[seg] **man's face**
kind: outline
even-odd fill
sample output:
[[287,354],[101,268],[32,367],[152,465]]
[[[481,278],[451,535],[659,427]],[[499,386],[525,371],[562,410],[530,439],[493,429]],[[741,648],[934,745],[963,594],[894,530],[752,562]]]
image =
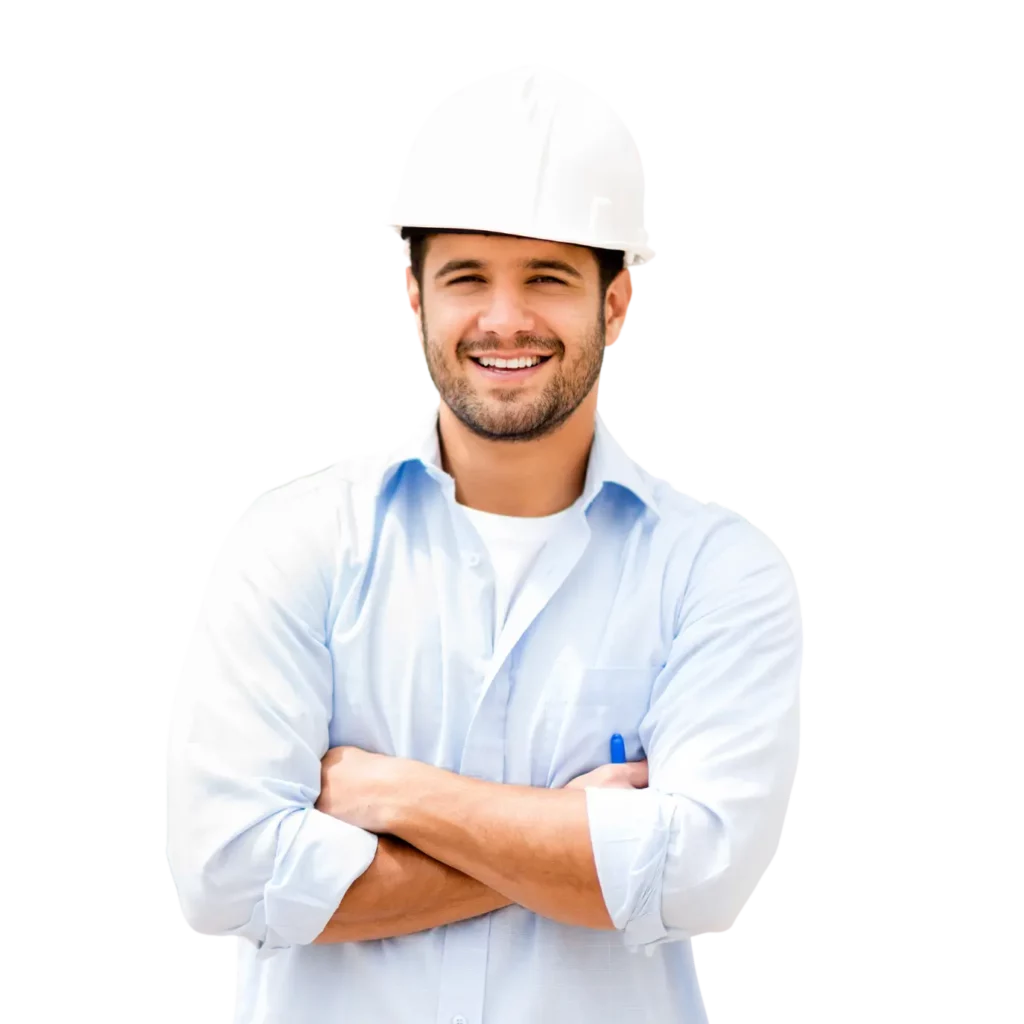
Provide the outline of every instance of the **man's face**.
[[[507,236],[437,234],[427,239],[421,294],[409,271],[408,280],[411,304],[419,311],[422,340],[429,371],[442,399],[459,420],[478,435],[493,440],[528,440],[547,434],[567,419],[591,393],[600,373],[607,336],[597,261],[586,247]],[[495,366],[495,360],[512,361],[512,366]]]

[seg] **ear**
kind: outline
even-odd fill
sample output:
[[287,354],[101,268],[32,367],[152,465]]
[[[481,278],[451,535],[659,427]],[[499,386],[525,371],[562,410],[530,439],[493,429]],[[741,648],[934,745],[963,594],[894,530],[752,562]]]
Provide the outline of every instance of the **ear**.
[[604,305],[606,332],[606,347],[611,346],[617,339],[623,326],[632,294],[631,278],[628,268],[623,268],[610,284],[605,296]]
[[402,272],[402,278],[406,294],[406,302],[409,307],[409,314],[410,322],[416,330],[416,342],[421,352],[423,351],[423,320],[420,303],[421,299],[420,288],[413,275],[413,271],[408,262]]

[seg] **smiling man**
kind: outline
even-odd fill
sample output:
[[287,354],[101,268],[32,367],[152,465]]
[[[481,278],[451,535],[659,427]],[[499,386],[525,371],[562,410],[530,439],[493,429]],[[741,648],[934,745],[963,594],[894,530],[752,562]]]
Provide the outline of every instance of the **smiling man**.
[[[595,428],[597,386],[605,348],[618,338],[632,291],[621,253],[597,252],[583,247],[521,237],[405,228],[403,234],[410,239],[411,265],[407,272],[410,305],[419,316],[420,335],[431,377],[442,399],[439,416],[445,458],[467,462],[454,477],[460,501],[469,508],[516,517],[538,518],[565,509],[581,493],[587,453]],[[477,492],[463,502],[467,489]]]
[[[642,223],[643,177],[633,140],[614,113],[579,86],[537,68],[523,68],[476,85],[440,106],[414,145],[393,221],[409,244],[408,296],[439,402],[419,431],[387,458],[353,457],[258,497],[233,530],[216,566],[186,664],[169,746],[168,857],[185,917],[199,932],[240,937],[237,1022],[484,1024],[705,1021],[689,939],[730,927],[774,854],[796,766],[801,628],[796,588],[784,558],[764,534],[730,510],[691,499],[628,459],[596,412],[603,351],[619,338],[632,295],[629,268],[652,258]],[[609,763],[612,734],[621,736],[626,763]]]
[[[494,441],[527,441],[553,434],[588,400],[592,405],[589,427],[593,429],[593,405],[605,347],[616,339],[630,299],[629,274],[616,274],[622,267],[622,255],[596,254],[582,247],[522,238],[433,233],[426,287],[422,284],[426,241],[432,235],[420,229],[405,229],[416,268],[407,271],[411,305],[418,314],[429,371],[445,407],[475,435]],[[598,259],[618,278],[609,296]],[[612,336],[607,338],[605,307],[610,301],[613,307]],[[432,333],[428,332],[424,290],[430,298]]]

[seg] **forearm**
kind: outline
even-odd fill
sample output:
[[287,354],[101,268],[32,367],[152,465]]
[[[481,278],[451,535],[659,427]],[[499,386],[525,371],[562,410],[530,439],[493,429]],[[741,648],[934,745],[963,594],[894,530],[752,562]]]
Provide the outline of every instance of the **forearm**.
[[476,879],[434,859],[400,839],[389,836],[380,836],[376,856],[368,869],[351,885],[328,924],[313,943],[320,944],[369,940],[405,935],[481,915],[510,905],[512,900],[494,891]]
[[387,829],[431,857],[479,881],[483,886],[541,915],[567,924],[603,929],[613,928],[603,899],[592,850],[584,791],[577,789],[554,790],[494,783],[464,777],[414,761],[402,764],[403,781],[393,797]]

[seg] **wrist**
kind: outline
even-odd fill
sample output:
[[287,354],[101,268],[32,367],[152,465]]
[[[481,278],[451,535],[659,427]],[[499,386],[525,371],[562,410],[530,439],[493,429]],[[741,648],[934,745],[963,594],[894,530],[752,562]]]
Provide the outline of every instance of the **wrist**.
[[388,757],[385,763],[378,794],[378,831],[382,834],[397,835],[402,823],[406,819],[409,805],[416,800],[416,779],[419,763],[409,759],[397,757]]

